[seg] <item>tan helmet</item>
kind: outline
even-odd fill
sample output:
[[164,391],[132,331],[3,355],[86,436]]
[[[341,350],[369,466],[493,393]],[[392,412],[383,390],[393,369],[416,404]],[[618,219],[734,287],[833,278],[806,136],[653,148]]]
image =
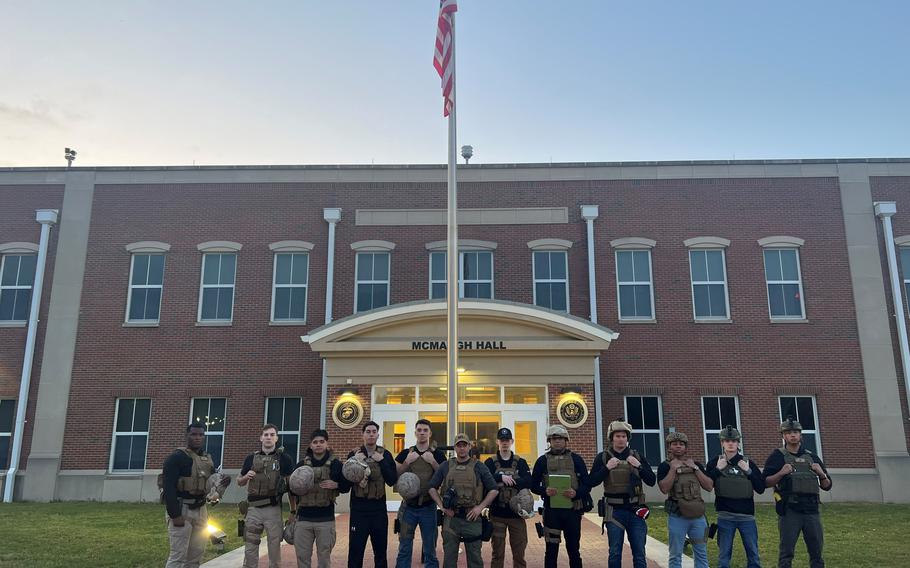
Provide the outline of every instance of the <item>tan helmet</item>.
[[730,440],[741,441],[741,434],[735,427],[731,425],[727,425],[724,429],[719,432],[718,436],[720,441]]
[[405,472],[400,475],[394,488],[405,501],[413,499],[420,495],[420,479],[414,472]]
[[678,431],[674,431],[669,433],[666,437],[666,444],[668,445],[673,442],[678,441],[683,443],[688,447],[688,437],[683,433]]
[[621,418],[611,422],[608,427],[608,439],[612,440],[613,433],[619,431],[623,431],[627,432],[627,434],[631,439],[632,433],[632,428],[630,424],[624,421],[625,420]]
[[781,423],[780,428],[780,432],[783,433],[789,431],[797,431],[801,432],[802,428],[801,424],[791,415],[786,418],[786,420]]
[[534,516],[534,498],[528,489],[522,489],[510,499],[509,503],[511,510],[525,520]]
[[546,432],[546,436],[547,442],[553,437],[560,437],[569,440],[569,435],[567,430],[564,426],[557,424],[549,426]]
[[284,541],[291,545],[295,544],[294,543],[294,536],[296,525],[296,516],[292,516],[292,518],[287,521],[284,526],[282,534]]
[[353,483],[358,483],[370,475],[370,470],[369,466],[366,462],[359,460],[355,457],[351,457],[343,464],[342,473],[345,479]]
[[302,496],[312,490],[314,486],[315,472],[311,466],[304,465],[294,470],[290,476],[288,481],[291,491],[296,495]]

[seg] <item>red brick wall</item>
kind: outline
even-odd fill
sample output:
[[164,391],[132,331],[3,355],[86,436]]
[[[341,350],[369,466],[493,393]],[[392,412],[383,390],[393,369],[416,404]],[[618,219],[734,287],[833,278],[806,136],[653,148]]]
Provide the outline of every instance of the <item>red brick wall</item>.
[[[589,412],[589,416],[585,423],[576,428],[568,428],[570,439],[568,447],[584,459],[586,466],[590,471],[595,455],[603,448],[596,448],[596,420],[600,418],[596,416],[594,400],[593,385],[572,385],[581,396]],[[561,424],[558,420],[556,413],[557,407],[562,397],[561,390],[568,385],[552,384],[548,386],[548,397],[550,402],[549,417],[550,424]],[[534,462],[529,459],[529,465],[533,468]],[[547,447],[539,449],[541,454],[545,451]]]

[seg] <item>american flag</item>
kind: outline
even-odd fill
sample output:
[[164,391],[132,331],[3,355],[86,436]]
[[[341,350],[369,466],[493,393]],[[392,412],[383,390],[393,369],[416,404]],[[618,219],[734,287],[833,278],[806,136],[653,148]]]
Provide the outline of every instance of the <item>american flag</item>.
[[441,79],[442,92],[444,99],[444,116],[448,116],[455,106],[453,89],[454,77],[454,67],[451,62],[453,37],[452,28],[453,15],[457,10],[457,0],[440,0],[440,9],[438,19],[437,37],[435,46],[434,65]]

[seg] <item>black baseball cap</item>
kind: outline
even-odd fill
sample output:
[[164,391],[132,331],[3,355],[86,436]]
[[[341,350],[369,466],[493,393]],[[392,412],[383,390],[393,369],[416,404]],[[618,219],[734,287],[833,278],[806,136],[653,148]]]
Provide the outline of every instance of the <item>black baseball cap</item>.
[[511,430],[507,428],[502,428],[498,430],[497,437],[498,440],[509,440],[513,439],[513,436]]

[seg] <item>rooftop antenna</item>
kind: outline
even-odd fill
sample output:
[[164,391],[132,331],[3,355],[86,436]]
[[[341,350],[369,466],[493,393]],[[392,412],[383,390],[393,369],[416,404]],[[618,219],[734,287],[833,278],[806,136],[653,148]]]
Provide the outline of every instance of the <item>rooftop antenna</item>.
[[465,145],[461,147],[461,156],[465,159],[465,163],[468,164],[471,157],[473,157],[473,147],[470,145]]
[[76,158],[77,153],[75,149],[72,149],[66,146],[65,151],[65,158],[67,161],[67,166],[68,168],[72,166],[72,163]]

